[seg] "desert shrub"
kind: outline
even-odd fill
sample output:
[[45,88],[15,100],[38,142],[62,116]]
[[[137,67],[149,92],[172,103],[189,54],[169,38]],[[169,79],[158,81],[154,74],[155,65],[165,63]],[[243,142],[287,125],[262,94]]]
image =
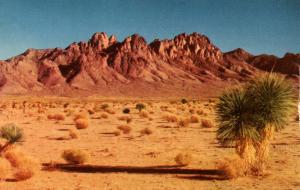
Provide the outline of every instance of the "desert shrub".
[[118,129],[122,131],[124,135],[125,134],[129,134],[131,131],[132,130],[130,126],[126,125],[121,125],[117,127],[119,128]]
[[101,118],[106,119],[108,118],[108,115],[106,113],[102,113],[101,116]]
[[96,112],[94,110],[90,109],[88,109],[88,113],[91,115],[92,115]]
[[130,109],[128,108],[124,108],[123,111],[124,114],[129,114],[130,113]]
[[103,110],[104,110],[108,108],[110,106],[107,104],[103,104],[99,107]]
[[117,131],[112,132],[115,136],[119,136],[121,134],[120,131],[116,130]]
[[174,160],[175,160],[176,163],[181,166],[185,166],[189,165],[192,160],[192,158],[191,154],[187,153],[181,153],[177,154],[177,155]]
[[217,169],[222,171],[222,176],[226,179],[232,179],[244,176],[247,171],[246,167],[247,167],[243,161],[240,157],[236,157],[232,158],[226,158],[223,160],[218,161],[216,164]]
[[51,114],[47,116],[48,119],[53,120],[60,121],[65,120],[65,116],[62,114]]
[[74,119],[72,120],[76,121],[78,119],[82,119],[87,120],[88,119],[88,115],[86,113],[82,112],[80,113],[75,114]]
[[10,163],[13,167],[15,167],[16,172],[15,170],[14,176],[17,181],[29,179],[30,178],[39,170],[40,166],[37,160],[30,156],[29,156],[20,150],[21,149],[14,148],[5,152],[4,156]]
[[64,160],[71,164],[81,164],[85,163],[88,159],[88,154],[85,152],[81,150],[78,150],[71,149],[63,151],[62,156]]
[[188,103],[188,102],[184,97],[182,100],[181,98],[181,103],[184,104]]
[[203,115],[204,111],[202,110],[198,110],[195,112],[199,115]]
[[178,121],[178,117],[174,115],[164,115],[163,118],[165,120],[168,122],[173,122],[173,123]]
[[125,122],[130,123],[132,120],[132,118],[128,116],[122,116],[117,118],[121,121],[127,121]]
[[106,112],[110,114],[115,114],[115,111],[114,111],[110,109],[106,109]]
[[190,123],[190,119],[185,119],[183,118],[178,121],[178,126],[181,127],[188,127]]
[[149,135],[153,133],[153,131],[151,129],[147,128],[146,128],[141,131],[141,135]]
[[195,112],[195,110],[193,109],[189,109],[189,112],[192,114],[196,113]]
[[138,104],[137,103],[135,108],[140,112],[147,107],[143,104],[141,103]]
[[148,118],[149,116],[147,112],[145,111],[141,111],[139,114],[140,117],[143,118]]
[[6,179],[6,176],[7,178],[10,172],[11,167],[9,162],[5,159],[1,157],[0,158],[0,180]]
[[79,134],[77,130],[73,129],[69,129],[69,134],[70,138],[75,139],[77,139],[79,136]]
[[75,119],[75,124],[77,129],[84,129],[88,127],[88,123],[89,124],[87,119],[77,119],[76,121]]
[[205,128],[210,128],[214,127],[214,125],[211,121],[206,119],[202,119],[201,122],[201,126]]
[[193,123],[198,123],[199,121],[198,117],[194,115],[193,114],[190,118],[190,122]]

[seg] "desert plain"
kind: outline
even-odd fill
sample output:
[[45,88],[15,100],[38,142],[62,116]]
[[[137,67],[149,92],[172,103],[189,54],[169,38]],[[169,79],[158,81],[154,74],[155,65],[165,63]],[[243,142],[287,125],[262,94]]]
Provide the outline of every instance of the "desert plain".
[[[235,179],[224,179],[217,169],[216,164],[221,161],[235,154],[234,147],[220,145],[216,138],[215,105],[216,99],[212,98],[194,99],[187,99],[187,102],[182,102],[181,98],[171,99],[97,98],[99,97],[81,98],[14,96],[3,96],[0,100],[0,126],[10,123],[14,123],[23,130],[24,138],[21,143],[14,145],[37,160],[39,167],[31,178],[19,181],[15,180],[12,172],[0,184],[0,190],[63,190],[73,189],[82,190],[153,190],[157,189],[168,190],[209,190],[213,189],[232,190],[267,189],[291,190],[300,188],[300,167],[299,163],[300,153],[300,143],[299,124],[295,117],[291,117],[290,121],[283,131],[276,133],[271,145],[270,158],[266,174],[259,176],[246,176]],[[85,151],[88,156],[87,160],[83,165],[99,166],[97,170],[90,171],[86,170],[51,169],[48,165],[67,164],[62,157],[63,150],[72,149]],[[85,115],[88,122],[88,127],[84,129],[76,129],[74,118],[78,114]],[[191,155],[188,165],[181,166],[173,160],[179,153]],[[137,103],[141,103],[146,107],[140,112],[136,108]],[[120,130],[120,126],[125,126],[131,130]],[[125,108],[129,109],[131,113],[123,113]],[[61,115],[56,118],[52,115]],[[70,130],[76,134],[71,135]],[[295,116],[297,112],[295,108]]]

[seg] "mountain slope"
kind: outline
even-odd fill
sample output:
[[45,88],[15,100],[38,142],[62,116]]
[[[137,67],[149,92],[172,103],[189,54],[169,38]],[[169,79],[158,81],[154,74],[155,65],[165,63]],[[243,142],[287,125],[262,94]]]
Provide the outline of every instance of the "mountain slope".
[[122,42],[118,42],[115,36],[108,36],[104,33],[95,33],[88,42],[73,43],[64,49],[58,48],[40,50],[30,49],[18,56],[0,62],[0,94],[28,94],[79,95],[89,95],[96,94],[108,96],[120,95],[129,96],[183,96],[194,96],[198,94],[210,94],[221,88],[226,84],[244,81],[263,70],[273,70],[281,73],[298,75],[299,59],[299,54],[287,54],[282,59],[274,56],[254,56],[241,49],[237,49],[231,52],[223,53],[205,36],[197,33],[188,34],[181,34],[170,40],[155,40],[148,45],[145,39],[137,34],[125,38]]

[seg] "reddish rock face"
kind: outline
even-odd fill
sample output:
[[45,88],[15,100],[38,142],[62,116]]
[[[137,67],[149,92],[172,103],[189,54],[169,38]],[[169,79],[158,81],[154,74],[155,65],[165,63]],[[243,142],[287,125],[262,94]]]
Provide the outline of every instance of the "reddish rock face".
[[63,50],[59,48],[40,50],[30,49],[20,55],[5,61],[0,62],[0,92],[6,93],[15,86],[14,92],[19,89],[23,92],[35,90],[45,90],[50,89],[55,93],[57,88],[74,89],[90,90],[96,93],[105,91],[114,93],[122,88],[134,86],[131,93],[145,89],[152,85],[155,90],[159,87],[174,89],[182,89],[181,85],[188,86],[198,86],[204,83],[213,85],[215,81],[242,81],[246,80],[262,70],[268,71],[272,70],[281,73],[299,75],[300,54],[293,54],[287,53],[283,58],[267,55],[254,56],[240,48],[223,54],[206,36],[197,33],[187,34],[180,34],[169,40],[155,40],[148,45],[146,41],[143,37],[136,34],[126,38],[122,42],[118,42],[115,36],[109,36],[105,33],[95,33],[88,42],[73,43]]

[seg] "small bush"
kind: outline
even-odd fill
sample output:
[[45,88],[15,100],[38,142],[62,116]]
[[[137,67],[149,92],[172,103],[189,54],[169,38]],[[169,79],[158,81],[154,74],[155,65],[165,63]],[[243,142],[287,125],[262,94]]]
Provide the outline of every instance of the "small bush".
[[189,165],[192,159],[192,158],[191,154],[187,153],[179,153],[175,158],[175,162],[179,165],[181,166],[185,166]]
[[74,129],[70,129],[69,131],[69,135],[71,139],[76,139],[80,136],[79,135],[78,131]]
[[2,180],[6,179],[6,176],[7,178],[10,172],[11,167],[9,162],[5,159],[1,157],[0,158],[0,180]]
[[16,173],[15,171],[14,176],[17,181],[24,180],[31,178],[39,169],[40,166],[39,165],[38,161],[32,157],[25,154],[25,153],[18,149],[14,148],[7,151],[4,156],[9,161],[12,166],[16,168]]
[[102,113],[101,116],[101,118],[106,119],[108,118],[108,115],[104,113]]
[[141,135],[149,135],[153,133],[151,129],[147,128],[146,128],[141,131]]
[[135,105],[137,106],[135,108],[140,112],[144,109],[145,109],[146,106],[144,104],[140,103]]
[[122,116],[118,118],[120,121],[127,121],[125,122],[130,123],[132,120],[132,118],[128,116]]
[[110,109],[106,109],[106,112],[110,114],[115,114],[115,111],[114,111]]
[[190,119],[190,122],[193,123],[198,123],[199,121],[198,117],[194,115],[192,115]]
[[149,116],[147,112],[145,111],[141,111],[139,114],[140,117],[143,118],[148,118]]
[[128,108],[124,108],[123,111],[124,114],[129,114],[130,113],[130,109]]
[[104,110],[108,108],[110,106],[107,104],[103,104],[99,107],[103,110]]
[[178,122],[178,126],[181,127],[188,127],[190,122],[190,120],[188,119],[180,119]]
[[51,114],[46,117],[51,120],[61,121],[65,120],[65,116],[62,114]]
[[209,120],[205,119],[204,118],[201,122],[201,126],[205,128],[210,128],[214,127],[213,123]]
[[188,103],[188,101],[187,100],[183,98],[182,100],[181,98],[181,103],[184,104]]
[[226,158],[222,161],[218,161],[216,164],[217,169],[221,170],[223,174],[222,174],[225,179],[233,179],[238,177],[243,176],[245,175],[246,169],[245,165],[241,158],[237,157],[233,158],[230,159]]
[[88,127],[88,120],[86,119],[77,119],[76,121],[75,119],[75,124],[77,129],[84,129]]
[[74,121],[76,121],[78,119],[83,119],[87,120],[88,119],[88,115],[85,113],[79,113],[74,116]]
[[168,122],[173,122],[173,123],[178,121],[178,117],[174,115],[167,115],[163,116],[164,117],[162,118]]
[[122,131],[124,135],[125,134],[129,134],[131,131],[131,127],[127,125],[122,125],[118,126],[118,129]]
[[88,159],[88,157],[87,153],[81,150],[76,150],[71,149],[67,150],[63,151],[63,152],[62,156],[64,160],[71,164],[81,164],[85,163]]

